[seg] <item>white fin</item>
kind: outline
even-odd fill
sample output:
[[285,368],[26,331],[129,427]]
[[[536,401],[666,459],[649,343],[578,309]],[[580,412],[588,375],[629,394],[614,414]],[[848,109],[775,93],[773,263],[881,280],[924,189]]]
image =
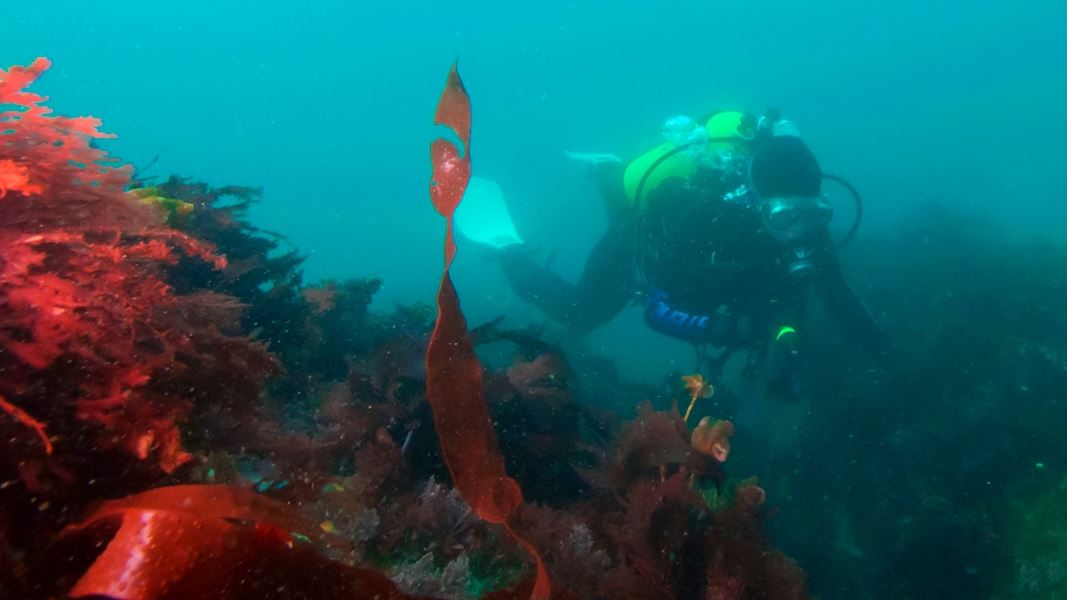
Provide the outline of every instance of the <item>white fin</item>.
[[500,187],[492,180],[473,176],[469,182],[464,196],[455,213],[455,225],[458,232],[465,237],[475,242],[499,249],[512,245],[524,243],[515,228]]
[[565,151],[565,155],[570,159],[575,161],[589,163],[594,165],[598,165],[604,163],[621,163],[623,160],[616,155],[611,153],[585,153],[581,152]]

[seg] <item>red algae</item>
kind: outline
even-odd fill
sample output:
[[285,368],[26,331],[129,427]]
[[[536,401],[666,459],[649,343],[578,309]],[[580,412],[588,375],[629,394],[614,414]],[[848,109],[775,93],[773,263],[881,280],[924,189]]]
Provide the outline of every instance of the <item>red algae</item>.
[[306,543],[297,543],[292,535],[315,536],[316,527],[302,520],[291,508],[250,491],[229,486],[183,485],[155,489],[120,500],[106,502],[82,523],[67,529],[63,536],[96,536],[94,525],[116,521],[119,528],[87,572],[81,576],[68,594],[74,598],[104,596],[124,600],[161,600],[194,597],[232,599],[259,598],[268,590],[282,597],[373,597],[401,600],[412,597],[401,593],[384,575],[324,558]]
[[0,410],[6,412],[19,422],[33,430],[41,440],[46,454],[50,455],[53,451],[53,444],[48,436],[45,428],[45,424],[35,419],[20,408],[10,403],[0,396]]
[[541,600],[552,596],[549,580],[537,550],[510,527],[509,521],[524,501],[519,484],[507,475],[503,459],[498,449],[490,415],[484,399],[483,369],[475,353],[449,272],[456,250],[453,234],[452,218],[466,188],[470,175],[470,100],[454,65],[437,108],[435,123],[448,126],[457,134],[463,146],[463,153],[451,142],[443,139],[435,140],[431,147],[433,170],[430,193],[434,206],[446,220],[444,260],[445,268],[437,298],[438,316],[426,353],[426,387],[443,456],[456,487],[478,517],[490,523],[501,524],[535,558],[536,578],[529,598]]
[[[193,395],[173,392],[175,377],[197,377],[190,369],[226,344],[210,322],[199,325],[180,319],[206,298],[180,295],[166,282],[164,269],[184,259],[200,260],[215,268],[225,267],[225,259],[212,246],[166,225],[164,211],[126,192],[132,169],[90,143],[96,139],[114,137],[99,130],[100,121],[90,117],[71,118],[52,115],[44,97],[26,90],[51,64],[41,57],[29,66],[0,70],[0,106],[12,107],[0,112],[0,299],[4,310],[0,315],[0,369],[7,374],[0,382],[6,406],[20,406],[23,414],[36,413],[61,430],[57,444],[94,431],[101,448],[119,447],[137,460],[154,462],[163,472],[172,472],[193,458],[182,447],[178,424],[186,418],[196,401]],[[259,353],[261,363],[270,362],[261,349],[249,344],[242,353],[233,344],[226,352],[246,358]],[[74,419],[104,427],[106,431],[78,426]],[[211,360],[226,362],[228,358],[216,353]],[[50,451],[52,442],[41,433]]]

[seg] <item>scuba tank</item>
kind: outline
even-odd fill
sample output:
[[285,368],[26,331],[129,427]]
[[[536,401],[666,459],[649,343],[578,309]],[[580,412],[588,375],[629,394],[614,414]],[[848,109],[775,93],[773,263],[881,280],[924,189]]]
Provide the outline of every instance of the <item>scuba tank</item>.
[[[644,209],[648,194],[666,180],[673,177],[688,179],[701,167],[720,167],[737,155],[736,148],[745,143],[759,144],[761,137],[800,137],[798,129],[791,121],[781,119],[778,109],[771,109],[755,123],[751,115],[738,112],[718,112],[708,118],[702,129],[689,117],[675,117],[667,121],[664,126],[666,141],[630,162],[626,168],[623,177],[624,194],[630,209],[639,212]],[[844,247],[853,239],[863,220],[863,200],[857,189],[843,177],[821,172],[821,180],[834,182],[844,188],[853,200],[855,211],[853,221],[844,235],[834,244],[838,248]],[[751,182],[750,172],[748,182],[731,200],[757,206],[761,205],[762,201]],[[816,212],[832,216],[832,209],[823,199]],[[769,214],[780,212],[784,207],[780,202],[778,207],[770,207],[760,211]]]
[[623,175],[624,195],[631,208],[638,211],[642,210],[648,195],[663,182],[671,177],[690,178],[700,167],[724,169],[731,167],[730,163],[737,158],[737,147],[754,138],[756,122],[752,116],[744,113],[731,111],[715,113],[700,123],[684,116],[671,118],[664,125],[663,135],[667,140],[629,163]]

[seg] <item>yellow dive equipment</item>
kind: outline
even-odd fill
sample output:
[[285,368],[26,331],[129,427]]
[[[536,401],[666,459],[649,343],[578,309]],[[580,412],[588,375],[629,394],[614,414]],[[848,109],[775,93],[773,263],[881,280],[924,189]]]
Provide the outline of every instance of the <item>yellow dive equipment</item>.
[[[741,112],[728,111],[715,113],[705,121],[703,129],[706,135],[692,142],[680,144],[668,140],[630,162],[623,175],[624,192],[631,209],[641,209],[643,201],[651,191],[664,181],[673,177],[687,178],[697,171],[699,155],[713,155],[733,150],[739,142],[751,140],[756,133],[751,117]],[[698,143],[706,144],[698,153],[682,151]]]

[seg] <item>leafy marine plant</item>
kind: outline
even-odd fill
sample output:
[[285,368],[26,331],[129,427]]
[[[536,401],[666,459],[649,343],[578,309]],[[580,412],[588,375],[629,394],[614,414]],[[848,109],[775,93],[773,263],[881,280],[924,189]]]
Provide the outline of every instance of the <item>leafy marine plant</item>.
[[90,140],[115,137],[99,131],[100,121],[91,117],[64,117],[51,115],[51,111],[44,103],[46,98],[26,90],[51,64],[46,58],[38,58],[28,67],[15,66],[6,71],[0,69],[0,119],[4,126],[2,141],[3,153],[0,157],[0,199],[10,195],[45,197],[67,195],[76,191],[84,192],[91,188],[120,189],[127,182],[132,169],[119,165],[103,151],[90,145]]
[[383,283],[376,277],[327,280],[308,286],[303,282],[303,254],[290,247],[284,235],[260,228],[251,222],[249,211],[262,197],[261,189],[243,186],[214,186],[173,176],[153,187],[134,190],[168,207],[177,227],[188,234],[210,243],[228,258],[223,270],[187,260],[169,269],[168,280],[181,292],[208,289],[235,297],[242,303],[241,327],[266,344],[285,366],[284,372],[270,380],[271,395],[286,399],[279,407],[292,415],[306,420],[331,384],[352,376],[351,372],[388,355],[418,365],[421,378],[422,352],[432,324],[433,308],[424,305],[398,306],[391,314],[372,314],[368,307]]
[[[372,597],[398,600],[412,597],[400,592],[386,577],[374,571],[327,559],[315,548],[321,544],[322,532],[291,507],[245,489],[216,485],[183,485],[158,488],[122,499],[105,502],[82,522],[65,529],[50,558],[60,566],[71,561],[60,560],[80,543],[104,547],[84,573],[73,575],[76,579],[69,591],[70,598],[102,597],[156,600],[196,597],[228,599],[257,598],[272,595],[280,597]],[[71,575],[61,566],[56,574],[61,582]]]
[[102,447],[117,447],[142,460],[152,459],[162,470],[170,472],[191,458],[182,448],[177,425],[200,398],[194,389],[209,378],[247,399],[263,376],[273,368],[272,359],[261,347],[239,338],[230,318],[238,306],[227,297],[210,293],[179,295],[164,280],[164,268],[189,259],[220,270],[227,262],[213,247],[167,226],[160,208],[124,191],[130,171],[89,142],[103,137],[96,119],[52,117],[43,97],[22,90],[50,65],[40,58],[29,67],[0,72],[0,105],[11,106],[0,115],[4,130],[0,138],[0,164],[4,170],[4,196],[0,203],[0,349],[0,394],[27,414],[38,414],[58,432],[57,448],[82,434],[76,420],[101,425],[98,437]]
[[0,479],[22,483],[3,497],[3,513],[17,516],[36,503],[32,517],[7,524],[8,539],[20,541],[56,527],[50,515],[74,513],[103,489],[113,493],[137,489],[189,463],[194,455],[184,446],[181,426],[195,410],[210,406],[246,407],[256,401],[265,378],[278,364],[262,345],[244,338],[239,327],[240,305],[231,297],[205,290],[180,294],[166,280],[167,269],[187,260],[220,270],[228,263],[212,246],[166,225],[167,209],[125,190],[131,171],[91,142],[112,136],[99,131],[99,121],[89,117],[70,118],[52,115],[44,97],[25,90],[50,66],[42,57],[29,66],[0,70],[0,273],[0,441]]
[[454,484],[476,515],[487,522],[503,525],[506,531],[534,557],[536,571],[530,599],[547,600],[551,594],[550,583],[537,550],[512,529],[511,520],[523,503],[522,491],[517,483],[507,475],[503,459],[498,450],[490,416],[484,400],[482,365],[476,355],[449,271],[456,249],[453,234],[453,215],[465,191],[471,173],[470,150],[471,109],[469,98],[454,65],[438,105],[434,123],[450,126],[463,145],[462,153],[451,141],[436,139],[431,146],[433,172],[430,193],[434,206],[446,220],[444,271],[437,299],[438,317],[427,350],[427,396],[432,408],[443,457]]

